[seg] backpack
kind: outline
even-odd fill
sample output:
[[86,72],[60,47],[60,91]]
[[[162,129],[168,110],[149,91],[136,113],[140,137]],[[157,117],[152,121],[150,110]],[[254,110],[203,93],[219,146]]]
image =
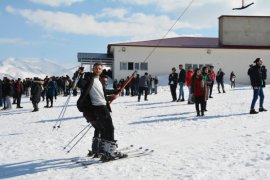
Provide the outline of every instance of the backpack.
[[88,91],[84,91],[85,93],[81,93],[81,94],[78,100],[77,101],[77,107],[80,112],[91,111],[92,107],[92,103],[91,102],[89,93],[86,92],[90,92]]
[[91,87],[90,85],[85,89],[84,89],[79,98],[77,101],[77,105],[76,103],[78,109],[80,112],[91,111],[92,107],[92,103],[91,102],[89,92]]

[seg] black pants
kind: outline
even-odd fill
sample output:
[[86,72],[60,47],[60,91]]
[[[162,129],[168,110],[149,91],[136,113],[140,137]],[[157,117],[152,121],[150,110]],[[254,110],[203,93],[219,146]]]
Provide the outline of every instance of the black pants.
[[46,102],[48,107],[49,105],[49,100],[51,103],[50,107],[51,106],[52,108],[53,104],[53,96],[46,96]]
[[143,93],[144,91],[144,100],[147,100],[148,91],[148,87],[139,87],[138,101],[140,101],[141,96]]
[[197,113],[200,112],[199,105],[201,106],[201,112],[203,113],[206,107],[206,103],[205,98],[204,96],[195,96],[195,106]]
[[17,107],[21,107],[20,103],[21,105],[21,93],[18,93],[16,97],[17,99]]
[[32,101],[33,106],[34,110],[38,110],[39,109],[38,106],[38,102]]
[[224,92],[225,92],[224,86],[224,82],[222,81],[218,81],[217,83],[218,87],[218,91],[220,94],[220,85],[221,85],[223,93]]
[[112,141],[114,141],[114,128],[111,116],[109,111],[107,107],[105,106],[93,106],[93,108],[91,111],[87,112],[83,112],[83,115],[86,119],[88,123],[89,121],[95,129],[94,136],[95,137],[99,137],[105,140]]
[[174,101],[178,100],[177,99],[176,92],[177,85],[170,85],[170,89],[173,100]]
[[213,80],[209,86],[209,98],[212,94],[212,90],[214,85],[214,81]]

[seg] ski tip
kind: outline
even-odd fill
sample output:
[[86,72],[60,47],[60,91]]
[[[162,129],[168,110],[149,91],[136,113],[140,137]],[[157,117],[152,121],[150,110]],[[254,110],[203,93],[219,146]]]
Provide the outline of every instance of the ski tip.
[[130,147],[134,147],[134,145],[130,145]]
[[60,124],[59,126],[56,127],[59,128],[60,128]]
[[67,147],[62,148],[65,150],[66,148]]
[[139,147],[139,149],[143,149],[143,147]]

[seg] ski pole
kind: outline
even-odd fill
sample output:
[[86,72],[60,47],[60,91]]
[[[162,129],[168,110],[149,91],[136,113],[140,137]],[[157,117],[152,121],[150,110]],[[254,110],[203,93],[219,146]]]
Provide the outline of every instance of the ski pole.
[[[75,137],[71,140],[70,141],[63,149],[65,149],[78,137],[87,127],[91,126],[91,124],[89,124],[81,130]],[[90,127],[90,128],[91,128],[92,127]]]
[[59,124],[58,127],[57,125],[59,122],[61,117],[62,119],[64,115],[64,112],[69,102],[70,98],[70,96],[69,96],[66,101],[61,111],[55,124],[53,127],[54,130],[56,127],[60,128]]
[[90,129],[92,126],[90,126],[87,130],[77,141],[66,153],[68,153],[78,144],[87,133]]

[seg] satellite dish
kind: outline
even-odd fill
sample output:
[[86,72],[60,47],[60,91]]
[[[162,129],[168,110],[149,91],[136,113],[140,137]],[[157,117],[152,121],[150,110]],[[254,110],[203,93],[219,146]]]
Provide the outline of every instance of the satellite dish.
[[253,2],[245,6],[244,4],[244,0],[242,0],[242,7],[238,8],[234,8],[231,10],[241,10],[246,8],[254,4]]

